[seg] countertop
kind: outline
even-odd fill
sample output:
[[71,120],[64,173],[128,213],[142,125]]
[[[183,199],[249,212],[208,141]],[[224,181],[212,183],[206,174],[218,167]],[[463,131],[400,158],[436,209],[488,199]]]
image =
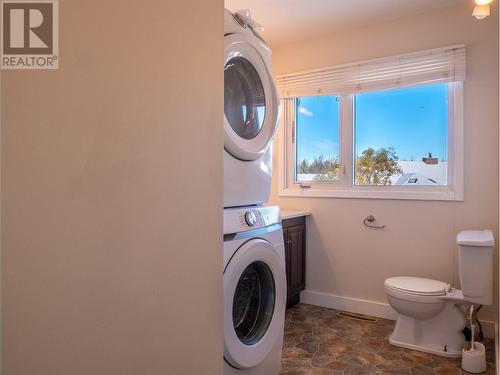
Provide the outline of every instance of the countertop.
[[282,220],[287,219],[295,218],[297,217],[310,216],[311,214],[312,213],[308,211],[294,210],[280,210]]

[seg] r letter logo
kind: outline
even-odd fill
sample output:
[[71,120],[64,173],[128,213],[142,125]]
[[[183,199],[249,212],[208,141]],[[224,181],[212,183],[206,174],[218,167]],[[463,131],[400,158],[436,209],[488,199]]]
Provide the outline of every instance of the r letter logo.
[[1,69],[58,69],[58,0],[46,1],[1,0],[1,23],[2,37],[0,38],[1,44]]

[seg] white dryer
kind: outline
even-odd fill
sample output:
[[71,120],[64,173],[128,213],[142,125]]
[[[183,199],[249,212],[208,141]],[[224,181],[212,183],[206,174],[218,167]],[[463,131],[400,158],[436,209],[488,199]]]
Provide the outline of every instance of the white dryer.
[[233,14],[225,9],[224,25],[224,207],[244,206],[264,203],[269,199],[272,169],[272,142],[278,126],[279,110],[279,98],[271,72],[271,50],[253,28],[254,24],[248,13],[240,12]]
[[283,236],[278,206],[268,207],[232,208],[224,210],[224,271],[223,275],[224,291],[224,375],[275,375],[280,371],[286,301],[286,281]]

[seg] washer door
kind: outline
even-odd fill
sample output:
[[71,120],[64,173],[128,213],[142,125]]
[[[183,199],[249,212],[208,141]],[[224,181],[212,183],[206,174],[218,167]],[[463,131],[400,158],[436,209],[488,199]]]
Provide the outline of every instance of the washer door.
[[267,241],[260,239],[252,239],[241,246],[234,255],[228,264],[224,272],[224,357],[231,366],[241,369],[251,368],[262,362],[269,354],[276,341],[283,332],[284,318],[286,299],[286,281],[283,261],[273,246]]
[[272,140],[277,129],[279,112],[279,102],[275,83],[263,58],[254,45],[255,41],[250,41],[246,35],[236,34],[225,36],[224,67],[224,113],[225,149],[236,158],[243,160],[256,160],[263,154]]

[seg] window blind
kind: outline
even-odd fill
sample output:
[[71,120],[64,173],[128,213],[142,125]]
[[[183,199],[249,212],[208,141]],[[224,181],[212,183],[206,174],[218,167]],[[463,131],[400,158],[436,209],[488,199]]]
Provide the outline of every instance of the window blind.
[[284,75],[277,77],[277,84],[281,98],[290,98],[304,96],[340,94],[349,94],[426,84],[455,82],[465,80],[466,51],[465,44],[387,57],[331,67]]

